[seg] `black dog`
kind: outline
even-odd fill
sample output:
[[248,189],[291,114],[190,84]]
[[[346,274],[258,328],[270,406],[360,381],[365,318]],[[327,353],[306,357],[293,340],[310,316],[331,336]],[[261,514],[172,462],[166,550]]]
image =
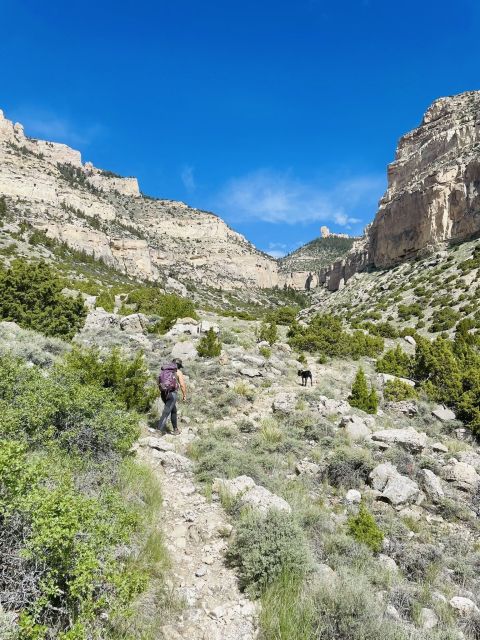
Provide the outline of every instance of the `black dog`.
[[308,379],[310,379],[311,385],[312,387],[313,383],[313,379],[312,374],[310,370],[298,370],[298,376],[301,376],[302,380],[302,386],[307,386],[308,382]]

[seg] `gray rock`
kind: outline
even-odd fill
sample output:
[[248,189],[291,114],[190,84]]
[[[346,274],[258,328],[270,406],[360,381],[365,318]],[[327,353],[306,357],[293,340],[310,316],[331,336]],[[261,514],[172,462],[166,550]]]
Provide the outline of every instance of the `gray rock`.
[[190,471],[193,467],[191,460],[183,456],[172,451],[163,451],[154,449],[152,452],[152,457],[158,459],[163,467],[168,468],[172,470],[179,471]]
[[372,471],[369,476],[373,489],[382,492],[390,477],[397,475],[399,474],[395,466],[388,462],[376,466]]
[[103,308],[98,308],[88,314],[82,331],[98,331],[102,329],[117,328],[119,327],[120,321],[119,317],[115,314],[106,312]]
[[415,383],[414,381],[407,378],[400,377],[385,373],[380,373],[382,374],[379,374],[381,382],[384,384],[387,382],[392,381],[401,381],[408,385],[412,387],[415,387]]
[[407,336],[409,335],[403,337],[405,341],[413,346],[417,346],[415,345],[417,344],[415,340],[412,336]]
[[422,469],[424,490],[432,500],[436,502],[444,498],[444,493],[441,481],[439,477],[434,474],[431,470],[427,469]]
[[443,444],[438,442],[433,444],[432,445],[432,450],[436,452],[448,453],[448,448]]
[[371,437],[371,431],[365,423],[359,416],[353,415],[343,417],[339,425],[340,427],[345,429],[345,432],[351,440],[355,442],[365,440],[369,440]]
[[143,314],[139,313],[135,313],[124,317],[120,320],[120,329],[128,333],[146,333],[146,329],[148,325],[148,318]]
[[361,494],[358,490],[354,489],[351,489],[346,493],[345,498],[345,502],[348,504],[360,504],[361,500]]
[[374,432],[372,435],[373,440],[385,442],[390,444],[394,443],[402,445],[407,449],[413,452],[420,452],[427,446],[427,434],[418,432],[412,427],[404,429],[388,429]]
[[456,456],[460,462],[465,463],[471,466],[478,472],[480,472],[480,455],[472,451],[463,451],[456,454]]
[[436,627],[439,621],[437,616],[433,610],[429,608],[422,608],[419,615],[418,622],[421,629],[426,630],[430,630]]
[[407,502],[416,500],[419,494],[419,488],[416,482],[405,476],[398,474],[389,478],[383,492],[383,497],[395,506]]
[[162,438],[153,436],[147,436],[149,437],[141,438],[138,442],[139,446],[151,448],[160,451],[175,451],[175,448],[173,444],[167,441]]
[[256,356],[247,354],[242,357],[243,361],[256,366],[258,367],[262,367],[266,364],[266,360],[265,358],[261,356]]
[[257,369],[253,367],[245,367],[241,369],[240,368],[240,373],[245,376],[251,378],[262,377],[262,373]]
[[320,467],[319,465],[305,459],[298,462],[295,468],[297,475],[305,475],[309,476],[314,477],[318,475],[320,471]]
[[218,325],[209,321],[205,320],[202,320],[199,325],[199,329],[201,333],[207,333],[211,328],[214,332],[214,333],[218,334],[220,330]]
[[451,410],[447,408],[443,407],[438,407],[432,411],[432,415],[434,416],[442,422],[448,422],[456,419],[455,413]]
[[335,582],[338,578],[337,574],[329,565],[322,563],[317,566],[316,576],[317,580],[322,584],[331,584]]
[[323,415],[327,415],[336,414],[345,415],[351,412],[351,406],[347,402],[335,400],[324,396],[320,396],[318,405],[317,406],[317,410]]
[[233,497],[238,499],[242,505],[247,505],[262,513],[265,513],[272,509],[291,512],[291,507],[284,499],[272,493],[262,486],[256,485],[252,478],[245,476],[240,476],[233,479],[215,479],[211,489],[217,493],[224,491]]
[[458,596],[454,596],[456,597],[451,598],[449,602],[450,606],[456,611],[459,616],[464,617],[471,617],[472,615],[480,612],[477,606],[471,599]]
[[188,291],[186,287],[181,283],[172,277],[168,277],[165,286],[165,290],[170,293],[175,293],[183,297],[188,297]]
[[196,359],[198,355],[195,345],[192,341],[177,342],[172,349],[171,354],[172,358],[179,358],[187,361]]
[[295,409],[297,398],[295,394],[283,392],[276,395],[273,401],[272,406],[274,412],[288,414],[292,413]]
[[445,467],[445,476],[448,481],[453,483],[458,488],[468,491],[475,491],[479,485],[480,481],[480,477],[476,472],[474,467],[464,462],[455,462]]
[[379,564],[386,570],[392,573],[397,573],[399,569],[397,563],[390,556],[383,554],[379,554],[378,559]]
[[173,326],[167,333],[166,335],[170,337],[174,337],[179,335],[186,334],[194,335],[195,336],[199,334],[200,330],[199,324],[197,320],[188,317],[186,318],[178,319]]
[[390,411],[393,411],[407,416],[412,417],[418,414],[418,409],[414,401],[402,400],[404,401],[394,402],[390,401],[385,404],[385,408]]

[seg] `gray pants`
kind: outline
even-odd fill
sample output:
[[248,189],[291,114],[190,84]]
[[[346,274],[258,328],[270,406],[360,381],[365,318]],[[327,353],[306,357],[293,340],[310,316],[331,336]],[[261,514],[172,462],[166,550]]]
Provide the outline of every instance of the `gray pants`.
[[163,392],[162,390],[161,394],[161,398],[165,405],[159,422],[158,428],[161,432],[165,431],[166,423],[170,415],[172,424],[174,430],[177,430],[177,410],[176,406],[177,396],[177,391]]

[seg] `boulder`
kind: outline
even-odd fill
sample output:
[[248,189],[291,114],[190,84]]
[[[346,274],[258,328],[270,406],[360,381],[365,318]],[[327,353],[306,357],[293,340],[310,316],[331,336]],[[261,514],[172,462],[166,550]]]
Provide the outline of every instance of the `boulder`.
[[432,500],[436,502],[444,498],[444,493],[441,481],[439,477],[434,474],[431,470],[427,469],[422,469],[423,481],[423,485],[424,489],[427,494]]
[[405,476],[398,474],[389,478],[383,492],[383,498],[395,506],[416,500],[419,494],[419,488],[416,482]]
[[473,466],[464,462],[456,462],[448,465],[444,468],[445,472],[445,479],[451,482],[460,489],[468,491],[475,491],[480,483],[480,477]]
[[354,489],[351,489],[346,493],[345,498],[345,502],[350,505],[355,504],[360,504],[361,500],[361,494],[358,490]]
[[456,456],[460,462],[465,463],[473,467],[476,471],[480,473],[480,455],[472,451],[462,451],[456,455]]
[[388,462],[376,466],[372,471],[369,476],[373,489],[381,492],[386,485],[389,478],[399,473],[398,472],[395,466]]
[[164,286],[166,291],[169,293],[174,293],[179,295],[182,297],[188,297],[188,291],[186,287],[181,283],[172,277],[168,277],[166,282]]
[[160,451],[175,451],[175,448],[173,444],[161,438],[153,436],[147,436],[149,437],[142,438],[138,441],[139,447],[146,447],[154,449]]
[[248,354],[247,354],[242,357],[243,362],[254,365],[258,367],[262,367],[266,364],[266,360],[264,357],[260,356],[256,356]]
[[212,490],[217,493],[224,491],[234,498],[237,498],[242,505],[249,506],[262,513],[266,513],[273,509],[291,512],[291,507],[284,499],[272,493],[263,486],[256,485],[252,478],[245,476],[240,476],[230,480],[216,478],[212,486]]
[[415,387],[415,383],[414,381],[407,378],[400,377],[385,373],[383,373],[379,374],[381,382],[384,384],[389,381],[401,381],[410,386]]
[[319,465],[305,459],[298,462],[295,469],[297,475],[305,475],[309,476],[314,477],[318,475],[320,471],[320,467]]
[[406,335],[408,336],[404,336],[404,340],[408,343],[413,346],[416,346],[416,341],[412,336]]
[[394,559],[387,555],[383,554],[379,554],[378,559],[379,564],[386,570],[392,573],[397,573],[399,569],[397,564]]
[[240,373],[244,376],[251,378],[261,377],[262,373],[257,369],[253,367],[242,367],[244,368],[240,369]]
[[418,414],[418,409],[414,401],[404,400],[396,402],[390,401],[385,404],[385,409],[396,412],[396,413],[400,413],[409,417],[413,417]]
[[358,441],[369,440],[371,437],[371,432],[365,423],[363,419],[355,415],[349,415],[342,418],[339,425],[340,427],[345,429],[345,432],[351,440],[355,442]]
[[432,415],[434,416],[442,422],[448,422],[456,419],[455,413],[451,410],[447,408],[443,407],[438,407],[432,411]]
[[295,409],[297,398],[295,394],[283,392],[276,395],[273,401],[272,406],[274,412],[288,414],[292,413]]
[[83,331],[91,331],[96,332],[103,329],[118,328],[120,323],[120,318],[115,314],[106,312],[103,308],[98,308],[87,315],[83,329]]
[[432,445],[432,450],[436,452],[447,453],[448,453],[448,447],[447,447],[443,444],[438,442],[433,444]]
[[427,434],[418,432],[412,427],[403,429],[390,429],[377,431],[372,434],[373,440],[385,442],[391,444],[399,444],[413,452],[420,452],[427,446]]
[[197,358],[197,351],[194,343],[190,341],[176,343],[172,349],[171,354],[172,358],[179,358],[186,361],[191,360]]
[[220,330],[218,325],[209,321],[203,319],[200,323],[199,327],[200,333],[207,333],[211,328],[214,332],[214,333],[218,334]]
[[457,612],[459,616],[464,617],[469,617],[480,612],[476,604],[470,599],[465,597],[456,596],[451,598],[449,602],[450,606]]
[[120,321],[120,328],[124,331],[128,333],[146,333],[146,329],[148,325],[148,318],[143,314],[139,313],[135,313],[124,317]]
[[429,608],[422,608],[419,613],[418,622],[420,628],[427,631],[435,628],[438,624],[439,620],[437,616],[433,610]]
[[323,415],[327,415],[336,414],[345,415],[351,411],[351,407],[348,402],[335,400],[324,396],[320,396],[318,405],[317,406],[317,410]]

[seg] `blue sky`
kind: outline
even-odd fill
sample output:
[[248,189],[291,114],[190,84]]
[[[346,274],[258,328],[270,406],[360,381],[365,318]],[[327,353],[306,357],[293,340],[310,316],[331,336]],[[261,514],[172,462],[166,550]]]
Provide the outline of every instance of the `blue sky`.
[[85,160],[125,175],[137,175],[144,193],[180,200],[217,213],[262,249],[279,255],[317,236],[322,223],[339,232],[359,233],[372,218],[386,184],[386,166],[393,158],[397,138],[420,122],[423,112],[436,97],[480,88],[479,3],[475,0],[405,0],[396,3],[385,0],[186,0],[130,1],[84,0],[74,3],[55,0],[0,0],[2,35],[0,42],[0,106],[9,118],[23,122],[29,135],[65,142],[81,150]]

